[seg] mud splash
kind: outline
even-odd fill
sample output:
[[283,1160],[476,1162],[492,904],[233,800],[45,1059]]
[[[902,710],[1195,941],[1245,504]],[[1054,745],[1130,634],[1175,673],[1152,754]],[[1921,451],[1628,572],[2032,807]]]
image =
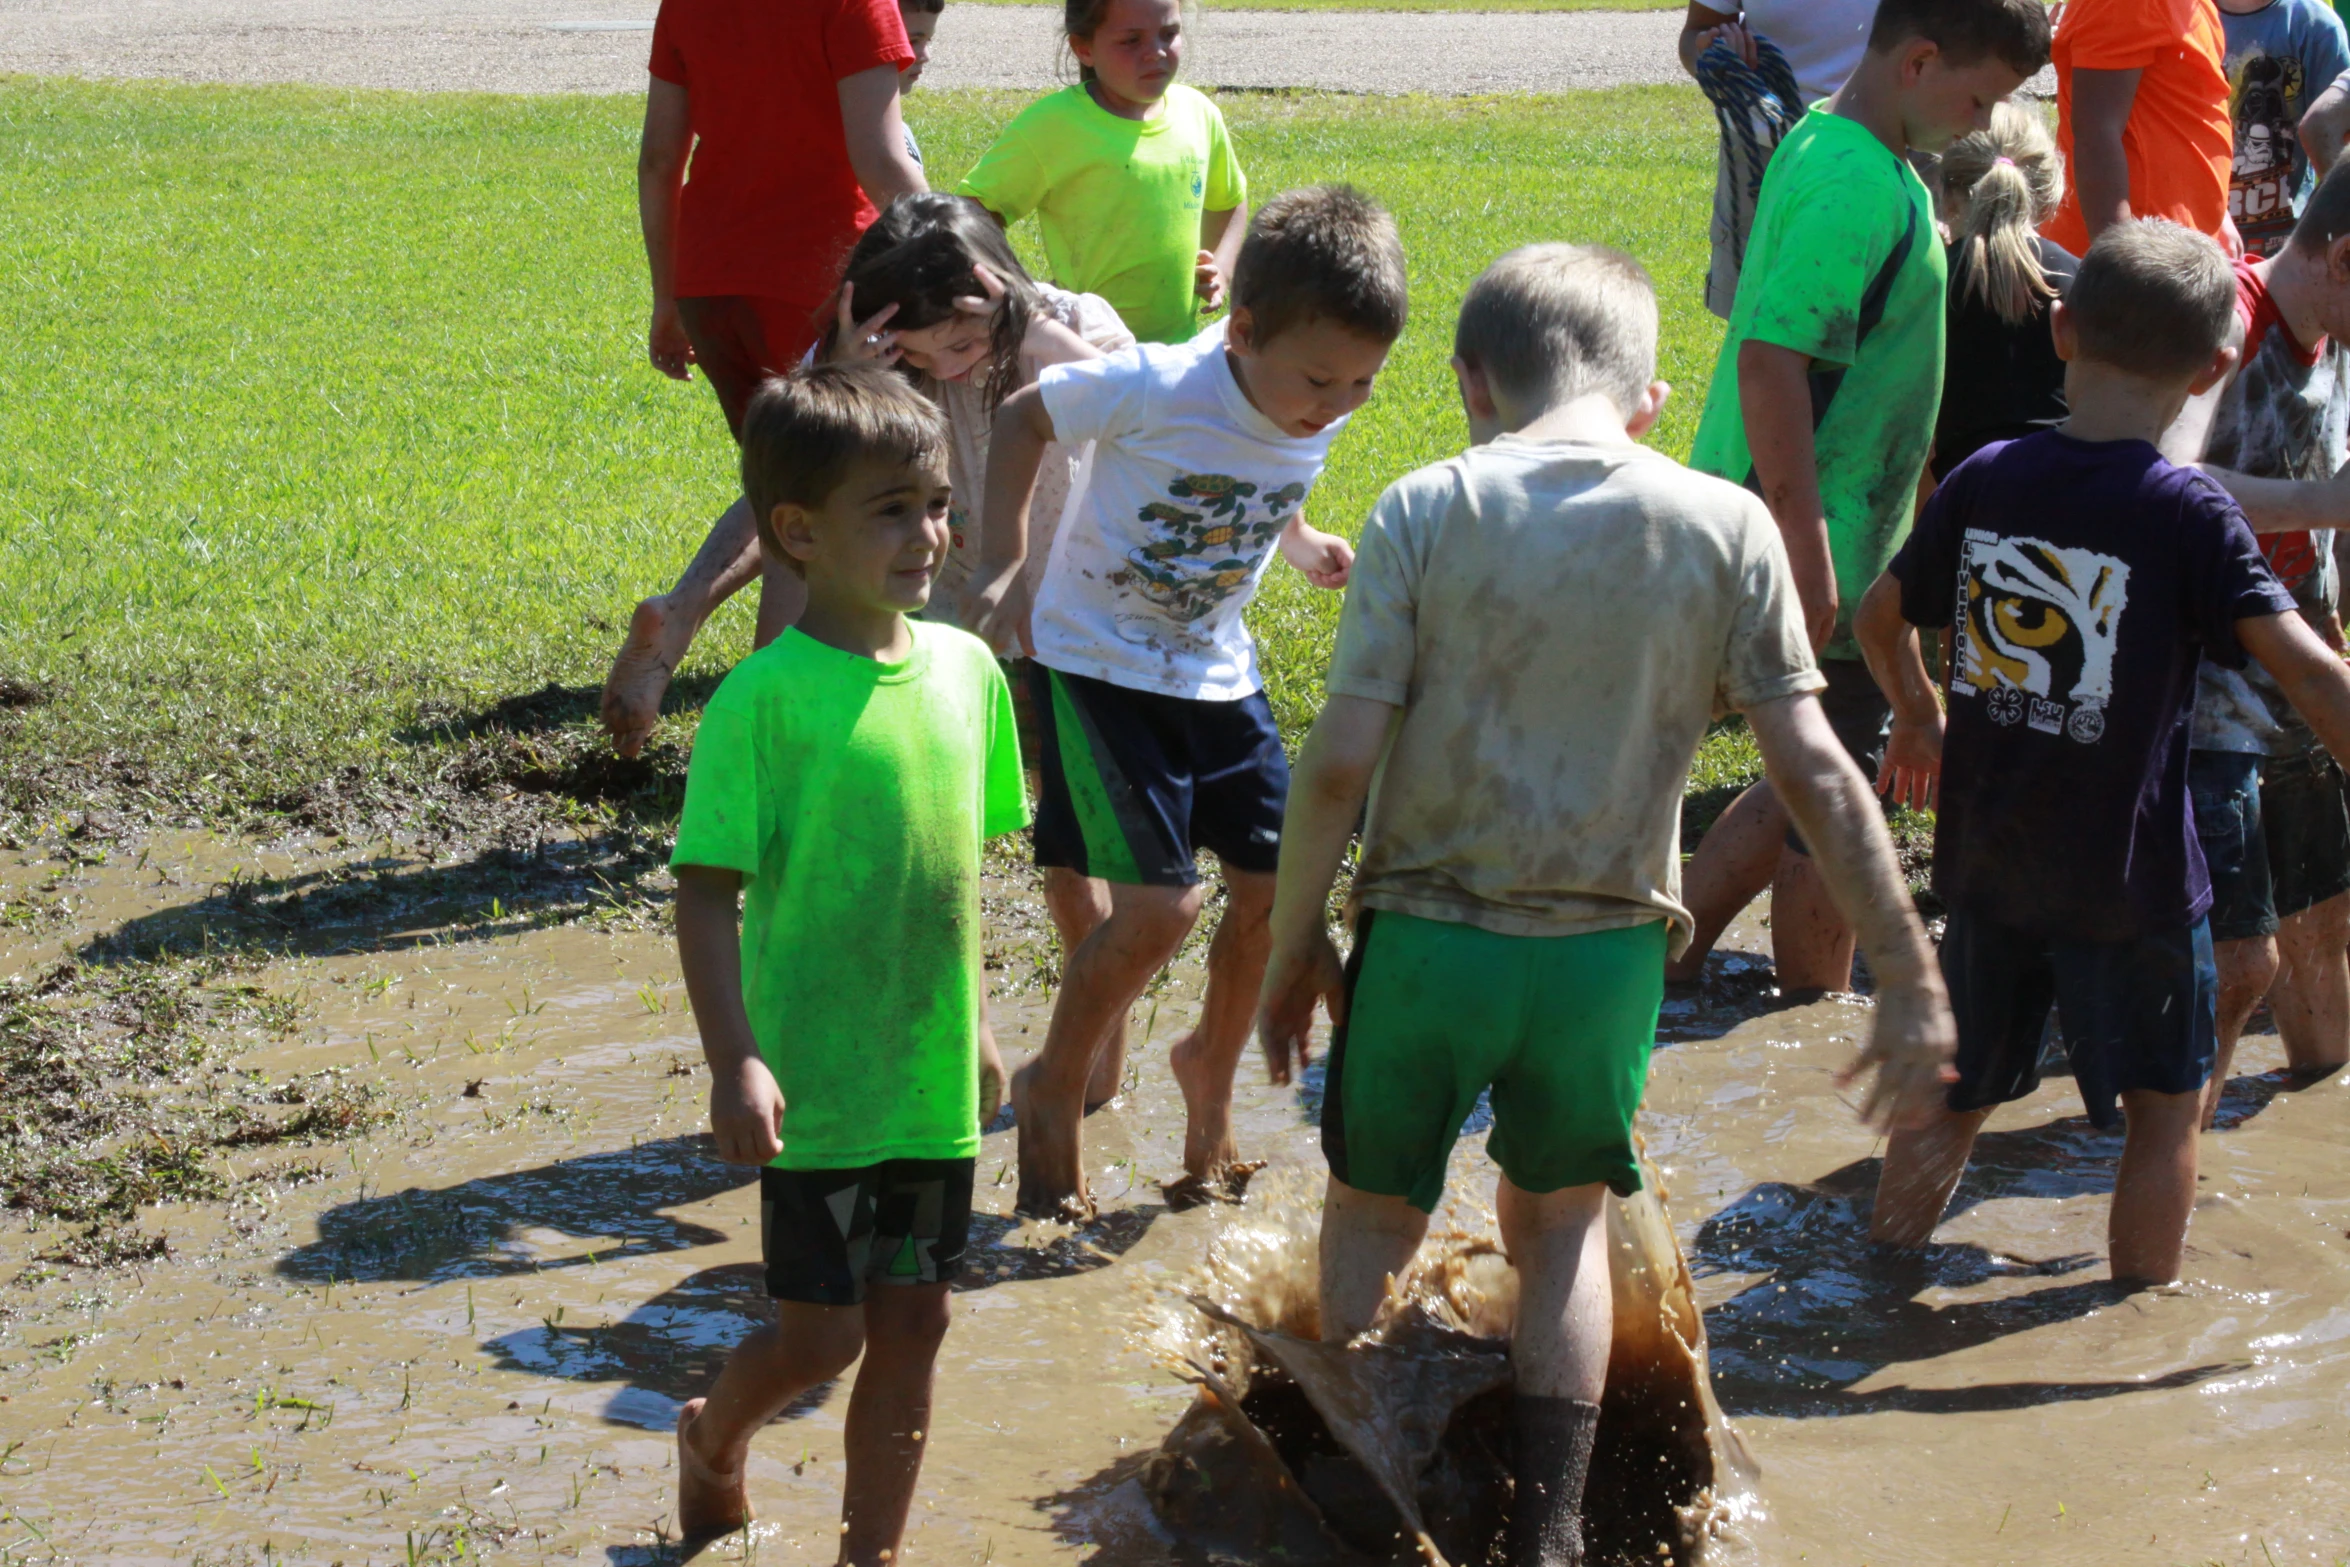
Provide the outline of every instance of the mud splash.
[[[1289,1179],[1225,1229],[1191,1293],[1162,1303],[1152,1339],[1165,1363],[1200,1392],[1141,1477],[1157,1513],[1183,1545],[1242,1560],[1498,1562],[1509,1509],[1510,1377],[1507,1349],[1517,1294],[1490,1212],[1459,1202],[1433,1233],[1369,1333],[1346,1347],[1321,1343],[1315,1293],[1316,1206],[1303,1179]],[[1593,1566],[1700,1562],[1724,1525],[1752,1507],[1753,1463],[1710,1390],[1703,1319],[1651,1172],[1650,1189],[1607,1209],[1616,1328],[1584,1523]]]

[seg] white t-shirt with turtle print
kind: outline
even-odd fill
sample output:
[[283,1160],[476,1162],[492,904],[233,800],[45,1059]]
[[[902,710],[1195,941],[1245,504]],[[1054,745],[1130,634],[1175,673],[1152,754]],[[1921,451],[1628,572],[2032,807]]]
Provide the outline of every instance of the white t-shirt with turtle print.
[[1344,418],[1307,438],[1287,436],[1249,402],[1230,369],[1221,321],[1183,344],[1144,344],[1101,359],[1050,367],[1039,376],[1040,393],[1061,443],[1094,442],[1032,607],[1035,658],[1049,668],[1139,690],[1198,700],[1236,701],[1260,691],[1255,646],[1242,617],[1283,530],[1300,511]]

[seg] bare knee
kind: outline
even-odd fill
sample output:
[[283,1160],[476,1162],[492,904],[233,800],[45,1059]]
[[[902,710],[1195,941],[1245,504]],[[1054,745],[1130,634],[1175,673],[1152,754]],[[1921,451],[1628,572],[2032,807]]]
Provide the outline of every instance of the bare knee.
[[869,1355],[901,1362],[934,1360],[951,1322],[951,1292],[946,1284],[876,1285],[865,1303],[864,1332]]
[[864,1315],[857,1307],[822,1305],[792,1301],[777,1302],[777,1319],[774,1329],[784,1350],[804,1359],[816,1381],[829,1381],[846,1371],[864,1351],[866,1337]]
[[1526,1191],[1504,1176],[1497,1183],[1497,1217],[1503,1242],[1515,1266],[1525,1266],[1519,1259],[1540,1252],[1581,1246],[1585,1235],[1602,1217],[1608,1187],[1595,1183],[1540,1193]]
[[2276,937],[2265,936],[2219,942],[2214,945],[2215,965],[2223,1012],[2231,998],[2241,999],[2255,997],[2265,992],[2273,981],[2279,966],[2279,949]]
[[1204,900],[1204,888],[1196,884],[1186,888],[1136,887],[1115,884],[1110,888],[1111,912],[1098,934],[1110,933],[1120,944],[1137,950],[1150,949],[1171,952],[1180,945],[1196,923]]

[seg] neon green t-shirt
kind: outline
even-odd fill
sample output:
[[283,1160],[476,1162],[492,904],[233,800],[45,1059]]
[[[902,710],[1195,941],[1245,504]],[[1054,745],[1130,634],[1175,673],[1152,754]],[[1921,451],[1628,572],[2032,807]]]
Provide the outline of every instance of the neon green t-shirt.
[[1751,338],[1809,355],[1817,471],[1839,593],[1839,618],[1823,658],[1858,659],[1851,614],[1907,536],[1919,478],[1930,450],[1943,379],[1945,260],[1927,189],[1909,165],[1858,123],[1815,106],[1781,143],[1768,164],[1727,330],[1690,461],[1702,471],[1757,489],[1739,398],[1737,363],[1739,347]]
[[968,1158],[977,1152],[977,1033],[983,981],[979,887],[983,841],[1026,825],[1027,808],[1009,689],[994,657],[980,640],[948,627],[913,620],[914,652],[894,666],[835,650],[792,630],[736,667],[710,699],[695,742],[673,864],[732,869],[745,877],[741,949],[745,1005],[756,1041],[786,1100],[779,1168],[839,1170],[895,1158]]
[[1189,339],[1199,328],[1195,273],[1202,211],[1228,211],[1246,201],[1247,188],[1219,110],[1204,95],[1179,83],[1168,88],[1155,118],[1137,123],[1108,112],[1078,83],[1040,99],[1016,116],[957,188],[1011,224],[1036,211],[1053,282],[1068,290],[1103,296],[1141,341],[1174,343]]

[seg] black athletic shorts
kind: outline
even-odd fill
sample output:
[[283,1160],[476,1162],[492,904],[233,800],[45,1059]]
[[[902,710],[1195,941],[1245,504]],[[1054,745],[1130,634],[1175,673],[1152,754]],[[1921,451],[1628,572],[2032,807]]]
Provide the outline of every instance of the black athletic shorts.
[[[1873,785],[1883,759],[1891,714],[1890,705],[1864,663],[1858,660],[1822,660],[1818,667],[1828,686],[1817,695],[1822,711],[1839,742]],[[1783,839],[1788,850],[1807,855],[1810,851],[1792,824]]]
[[2289,918],[2350,890],[2350,806],[2345,805],[2343,772],[2327,751],[2315,750],[2292,756],[2267,758],[2261,765],[2260,808],[2276,916]]
[[768,1294],[773,1298],[822,1305],[860,1305],[869,1281],[900,1285],[947,1283],[959,1276],[968,1239],[976,1162],[973,1158],[938,1160],[896,1159],[860,1168],[821,1170],[761,1169],[762,1236]]

